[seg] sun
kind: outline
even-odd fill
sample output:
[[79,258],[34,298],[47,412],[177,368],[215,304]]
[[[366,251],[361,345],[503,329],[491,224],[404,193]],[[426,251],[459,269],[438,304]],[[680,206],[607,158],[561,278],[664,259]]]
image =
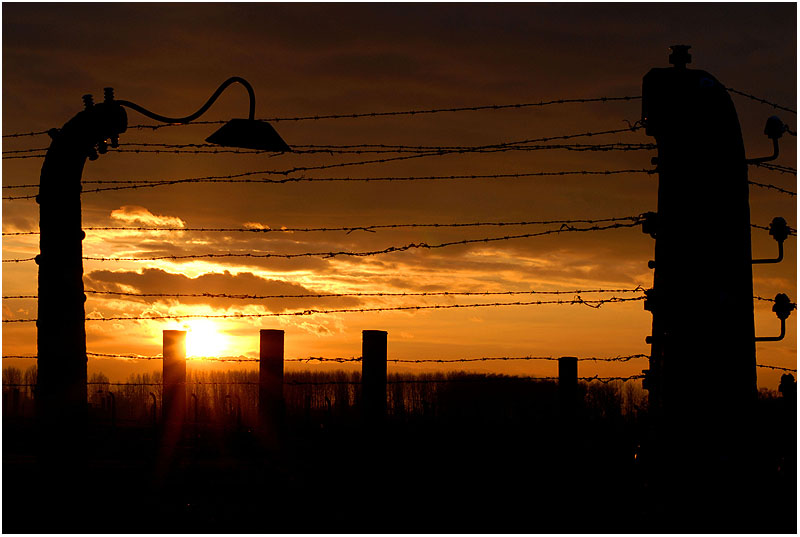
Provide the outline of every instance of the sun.
[[187,357],[215,357],[221,355],[227,348],[229,343],[227,337],[219,332],[216,323],[207,319],[194,319],[182,324],[182,328],[187,330],[186,341],[186,349]]

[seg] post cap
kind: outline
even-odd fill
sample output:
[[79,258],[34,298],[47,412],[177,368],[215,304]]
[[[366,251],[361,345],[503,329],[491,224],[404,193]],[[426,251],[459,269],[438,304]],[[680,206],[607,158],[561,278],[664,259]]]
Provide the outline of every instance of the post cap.
[[670,64],[677,68],[685,68],[687,64],[691,63],[691,54],[689,53],[690,45],[670,45],[671,53],[669,59]]

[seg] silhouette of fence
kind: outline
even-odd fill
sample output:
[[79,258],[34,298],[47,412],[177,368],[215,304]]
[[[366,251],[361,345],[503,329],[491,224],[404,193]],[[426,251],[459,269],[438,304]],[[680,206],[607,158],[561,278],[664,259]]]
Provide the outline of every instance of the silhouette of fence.
[[[627,128],[582,132],[473,146],[419,146],[376,144],[325,145],[297,145],[292,154],[335,154],[396,153],[400,155],[385,158],[317,165],[178,179],[88,180],[82,183],[102,185],[96,188],[82,190],[84,194],[113,190],[148,188],[181,184],[212,183],[247,183],[280,184],[293,182],[368,181],[401,181],[477,179],[501,179],[546,176],[638,174],[654,174],[654,169],[588,170],[468,175],[349,177],[319,177],[289,176],[299,172],[394,162],[428,157],[487,152],[558,150],[579,151],[638,151],[656,149],[655,144],[614,142],[598,144],[540,144],[544,142],[635,132],[643,127],[640,122],[629,123]],[[373,231],[380,229],[503,226],[544,224],[561,224],[562,228],[534,233],[470,239],[433,244],[414,243],[377,250],[313,252],[285,254],[237,252],[143,257],[83,257],[95,261],[139,261],[242,257],[247,258],[286,258],[305,257],[368,256],[418,249],[433,249],[451,246],[526,238],[569,232],[596,231],[637,226],[643,221],[641,216],[600,219],[434,224],[395,224],[324,228],[289,228],[281,229],[98,227],[86,231],[252,232]],[[574,294],[573,300],[563,300],[470,304],[427,305],[317,310],[311,309],[289,313],[210,315],[163,315],[138,318],[130,317],[86,318],[87,321],[105,321],[204,318],[239,318],[313,314],[556,304],[570,305],[581,304],[597,308],[607,303],[644,300],[644,296],[625,298],[616,297],[586,300],[579,296],[583,293],[607,292],[624,293],[643,291],[637,289],[603,289],[567,291],[434,292],[418,293],[354,293],[291,295],[264,295],[138,293],[90,290],[85,293],[138,297],[197,297],[247,299],[365,296],[480,296],[542,294]],[[537,102],[379,112],[267,118],[266,121],[303,121],[421,115],[452,112],[485,111],[549,106],[555,105],[639,100],[641,95],[574,99],[561,99]],[[217,149],[209,144],[167,144],[132,142],[111,150],[121,152],[178,154],[227,153],[253,154],[259,151]],[[551,357],[484,357],[453,360],[426,359],[412,360],[387,360],[396,363],[434,363],[503,360],[558,360]],[[3,158],[42,158],[47,147],[3,151]],[[797,114],[795,110],[732,88],[726,88],[731,92],[772,107]],[[224,123],[220,121],[197,121],[185,124],[133,125],[129,129],[157,129],[180,126]],[[767,170],[796,175],[796,168],[759,162],[753,164]],[[752,185],[796,197],[795,192],[770,184],[748,181]],[[87,353],[91,356],[125,359],[161,359],[157,357]],[[360,359],[310,357],[294,361],[346,362]],[[4,139],[42,135],[49,131],[3,134]],[[582,380],[635,380],[641,375],[629,377],[583,377]],[[625,361],[645,355],[632,355],[628,357],[577,359],[599,361]],[[3,185],[4,189],[35,188],[35,184]],[[4,200],[34,199],[37,195],[5,196]],[[35,235],[36,231],[3,233],[4,236]],[[3,322],[34,322],[36,319],[4,319]],[[3,259],[4,263],[18,263],[36,259]],[[37,298],[32,295],[10,295],[2,298]],[[254,360],[231,358],[217,361],[244,362]],[[572,227],[577,223],[595,224],[586,228]],[[775,366],[758,365],[765,368],[795,371]],[[751,224],[754,228],[769,230],[766,226]],[[285,176],[281,178],[259,177],[255,175]],[[753,297],[758,300],[775,301],[769,298]],[[787,127],[786,133],[797,135]],[[790,228],[790,234],[796,235],[796,230]],[[596,224],[613,222],[602,226]]]

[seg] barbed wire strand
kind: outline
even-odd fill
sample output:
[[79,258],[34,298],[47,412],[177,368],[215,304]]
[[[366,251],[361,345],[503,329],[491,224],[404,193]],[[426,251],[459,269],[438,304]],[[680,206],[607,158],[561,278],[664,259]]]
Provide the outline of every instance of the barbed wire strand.
[[[586,219],[531,221],[485,222],[457,223],[416,223],[372,225],[342,227],[292,228],[284,226],[279,228],[263,227],[232,228],[154,227],[113,227],[109,226],[101,227],[93,226],[81,228],[85,231],[162,232],[182,232],[235,233],[239,232],[254,233],[338,232],[344,231],[348,234],[355,231],[371,232],[380,229],[427,228],[492,227],[562,224],[583,223],[594,223],[635,220],[639,216],[617,217],[599,219]],[[26,231],[22,232],[3,232],[1,236],[14,236],[39,235],[39,231]],[[769,231],[769,227],[751,223],[751,227],[762,230]],[[789,227],[791,237],[797,235],[797,229]]]
[[[470,174],[427,176],[383,176],[361,177],[352,176],[330,177],[307,177],[303,176],[280,178],[240,178],[243,176],[256,175],[262,172],[248,172],[225,176],[214,176],[180,179],[151,181],[141,180],[85,180],[83,184],[116,184],[121,186],[100,187],[91,189],[83,189],[81,194],[148,188],[152,188],[182,184],[216,183],[225,184],[283,184],[305,182],[377,182],[436,181],[494,179],[503,179],[533,177],[548,177],[579,175],[588,176],[596,175],[643,174],[654,175],[655,169],[638,169],[592,170],[578,170],[543,172],[528,172],[493,174]],[[5,196],[2,200],[31,200],[36,198],[36,193],[22,196]]]
[[[518,306],[541,305],[584,305],[594,308],[598,308],[607,303],[618,303],[644,300],[645,296],[626,298],[613,297],[609,298],[584,300],[579,295],[571,300],[562,300],[494,303],[462,304],[445,304],[366,308],[348,308],[323,310],[311,309],[295,312],[289,312],[221,314],[217,315],[190,314],[178,315],[150,315],[143,317],[114,316],[110,317],[87,317],[85,321],[146,321],[170,319],[190,319],[194,318],[213,319],[240,319],[291,316],[306,316],[320,314],[345,313],[361,313],[395,311],[413,311],[438,309]],[[2,323],[17,323],[36,322],[38,319],[3,319]]]
[[[284,154],[299,155],[318,155],[322,154],[331,156],[347,154],[383,154],[410,153],[422,155],[427,154],[435,155],[444,152],[499,152],[500,148],[473,149],[468,146],[419,146],[419,148],[399,146],[393,148],[389,147],[383,148],[317,148],[301,149],[295,148]],[[513,145],[502,149],[502,151],[523,151],[528,152],[552,150],[563,150],[581,152],[623,152],[652,150],[658,147],[654,144],[640,144],[618,143],[614,142],[606,144],[563,144],[541,145]],[[213,146],[208,148],[200,147],[196,149],[168,148],[157,149],[147,148],[140,149],[114,148],[107,149],[109,153],[120,153],[174,155],[189,155],[232,154],[255,155],[269,154],[274,156],[274,152],[258,150],[226,149]],[[45,158],[46,153],[38,153],[42,149],[3,151],[4,160],[17,159]],[[138,144],[119,144],[123,145],[140,145]]]
[[[208,292],[200,293],[146,293],[94,290],[84,290],[84,294],[90,294],[135,297],[193,298],[213,298],[236,299],[244,300],[322,298],[359,297],[370,297],[453,296],[489,296],[512,295],[550,295],[598,293],[622,293],[643,292],[644,290],[641,286],[631,289],[595,289],[539,291],[534,290],[524,291],[448,291],[426,292],[357,292],[335,293],[283,294],[266,295],[213,293]],[[1,297],[5,299],[35,299],[39,296],[32,294],[26,295],[9,295]]]
[[[608,97],[559,99],[554,100],[522,103],[481,105],[476,106],[422,109],[399,111],[373,112],[366,112],[341,114],[312,115],[288,117],[272,117],[259,119],[259,121],[279,122],[288,121],[301,121],[335,119],[348,119],[411,115],[412,116],[450,112],[457,112],[512,109],[516,109],[565,104],[605,103],[609,102],[639,100],[642,96],[626,96]],[[163,128],[196,125],[225,124],[226,120],[216,120],[212,121],[197,121],[186,123],[172,123],[152,125],[140,124],[128,126],[128,130],[139,129],[158,130]],[[40,131],[24,132],[8,134],[1,136],[5,138],[27,137],[48,134],[48,130]]]
[[[228,228],[156,227],[84,227],[82,231],[118,231],[137,232],[141,231],[160,232],[218,232],[233,233],[240,232],[261,234],[266,233],[324,232],[339,232],[343,231],[348,234],[355,231],[365,231],[369,232],[380,229],[423,228],[497,227],[539,225],[588,223],[592,224],[608,222],[638,220],[641,217],[635,214],[634,216],[603,218],[599,219],[571,219],[528,221],[506,221],[455,223],[412,223],[368,225],[337,227],[317,227],[311,228],[289,227],[283,226],[279,228],[263,227]],[[39,231],[26,231],[24,232],[3,232],[2,236],[38,235]]]
[[[521,376],[494,375],[453,377],[439,379],[427,378],[393,378],[387,379],[387,384],[425,384],[463,382],[508,381],[558,381],[559,377]],[[340,385],[361,386],[361,381],[307,381],[285,380],[283,386],[307,386]],[[182,385],[213,386],[221,385],[236,386],[261,386],[260,382],[246,381],[190,381],[183,383],[177,383]],[[624,382],[643,379],[645,375],[633,375],[626,377],[602,377],[598,376],[576,377],[579,381],[590,382],[596,381],[607,383],[619,381]],[[124,382],[92,381],[86,385],[107,386],[143,386],[164,387],[163,382]],[[2,387],[22,387],[35,388],[36,384],[28,383],[4,383]]]
[[[523,356],[519,357],[488,357],[449,359],[386,359],[391,363],[462,363],[488,361],[558,361],[560,357],[546,356]],[[163,355],[148,356],[136,354],[121,354],[86,352],[87,356],[101,358],[133,360],[163,360]],[[351,357],[347,358],[339,357],[332,358],[311,356],[304,358],[291,358],[282,360],[286,362],[292,362],[309,363],[314,361],[319,362],[346,363],[362,361],[362,357]],[[576,357],[577,361],[610,362],[627,362],[634,359],[649,358],[648,354],[633,354],[629,355],[620,355],[612,357]],[[248,362],[260,363],[260,358],[224,357],[187,357],[188,361]],[[16,358],[37,359],[36,355],[11,355],[2,358]]]
[[797,193],[789,190],[784,189],[780,187],[770,184],[761,183],[753,181],[748,181],[749,184],[763,188],[777,191],[781,193],[787,194],[794,197],[798,194]]
[[757,97],[748,93],[744,92],[731,88],[727,87],[726,90],[732,93],[734,93],[745,97],[760,103],[768,105],[774,108],[786,111],[794,114],[798,114],[796,110],[783,106],[777,104],[769,101],[765,99]]
[[770,163],[761,162],[763,163],[754,163],[753,165],[769,170],[773,171],[777,171],[786,174],[797,175],[797,169],[787,166]]
[[[536,237],[567,232],[578,232],[601,231],[636,227],[642,222],[638,219],[630,223],[623,223],[617,222],[603,226],[594,225],[586,228],[578,228],[565,224],[558,229],[545,230],[540,232],[462,240],[445,242],[436,244],[418,243],[412,243],[401,246],[392,246],[379,250],[355,252],[351,251],[306,252],[293,254],[255,253],[250,252],[238,253],[231,252],[221,253],[170,255],[143,257],[110,257],[82,256],[83,260],[104,262],[111,261],[141,261],[219,258],[281,258],[286,259],[306,257],[312,257],[333,258],[337,256],[365,257],[415,249],[438,249],[452,246],[502,241]],[[36,260],[35,256],[30,258],[2,259],[2,263],[18,263]]]

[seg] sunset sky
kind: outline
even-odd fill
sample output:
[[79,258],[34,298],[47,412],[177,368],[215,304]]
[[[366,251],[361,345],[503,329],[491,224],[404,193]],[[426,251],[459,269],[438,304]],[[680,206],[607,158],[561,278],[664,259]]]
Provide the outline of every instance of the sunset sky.
[[[58,128],[82,109],[81,95],[91,92],[99,102],[107,85],[123,98],[165,115],[182,116],[197,110],[226,77],[241,76],[254,85],[258,119],[532,103],[551,100],[641,95],[641,79],[651,68],[668,66],[669,44],[692,44],[692,68],[705,69],[729,87],[796,109],[796,4],[778,4],[35,4],[3,3],[3,135]],[[284,184],[185,184],[82,194],[84,227],[265,228],[356,227],[373,225],[595,219],[632,216],[657,209],[657,176],[641,173],[393,182],[296,182]],[[553,235],[357,257],[242,258],[84,262],[85,289],[142,293],[271,294],[617,290],[652,287],[653,240],[638,227]],[[652,318],[639,301],[601,305],[539,305],[208,320],[86,321],[89,352],[159,355],[162,329],[189,329],[189,354],[257,357],[259,328],[286,330],[286,358],[360,356],[362,329],[388,330],[389,357],[447,359],[498,356],[614,356],[648,352]],[[271,122],[289,146],[374,144],[446,147],[484,145],[623,128],[641,118],[641,100],[427,114]],[[375,232],[292,232],[86,231],[85,257],[148,257],[195,254],[367,251],[422,242],[430,244],[558,229],[559,224],[493,227],[380,229]],[[650,169],[655,151],[569,151],[564,149],[435,155],[389,162],[299,171],[287,176],[306,178],[522,174],[548,171]],[[572,299],[575,295],[441,296],[307,298],[257,300],[186,298],[182,300],[90,294],[85,305],[88,317],[281,313],[313,309],[342,309]],[[413,153],[272,154],[111,152],[86,165],[83,180],[181,179],[391,158]],[[795,131],[796,115],[734,95],[749,158],[771,154],[771,142],[762,134],[767,117],[776,113]],[[3,186],[37,184],[43,158],[10,159],[29,154],[4,152],[48,147],[48,136],[3,138]],[[120,138],[121,150],[154,149],[124,144],[202,144],[219,124],[130,129]],[[754,266],[754,294],[767,298],[783,291],[796,301],[796,237],[789,237],[783,264]],[[751,187],[751,222],[763,226],[781,215],[796,229],[796,198],[771,190]],[[796,311],[788,321],[785,341],[756,345],[759,364],[796,368]],[[38,205],[31,199],[2,201],[3,232],[37,231]],[[35,263],[3,263],[3,295],[35,294],[38,283]],[[2,325],[3,355],[35,355],[37,338],[33,322]],[[234,84],[200,121],[247,117],[247,92]],[[90,358],[88,369],[122,381],[132,373],[159,370],[161,363]],[[470,371],[556,376],[555,362],[477,362]],[[641,130],[545,142],[553,144],[656,143]],[[579,375],[626,376],[641,373],[647,359],[618,364],[581,363]],[[38,254],[38,235],[3,236],[3,259],[26,258]],[[768,302],[756,301],[756,335],[776,335],[780,326]],[[796,176],[752,167],[749,179],[796,191]],[[3,319],[36,318],[36,300],[3,300]],[[776,244],[765,230],[753,229],[753,257],[775,257]],[[796,137],[784,136],[778,165],[796,167]],[[714,282],[701,281],[685,295],[686,308],[697,307]],[[390,367],[389,372],[464,369],[464,364]],[[759,387],[777,388],[781,372],[758,369]],[[640,293],[580,293],[583,299],[635,297]],[[128,109],[128,126],[156,123]],[[35,189],[3,189],[3,196],[34,194]],[[27,368],[34,360],[4,359],[3,364]],[[291,365],[286,369],[342,367],[323,365]],[[699,233],[708,232],[701,214],[696,217]],[[212,365],[229,369],[255,367],[250,364]]]

